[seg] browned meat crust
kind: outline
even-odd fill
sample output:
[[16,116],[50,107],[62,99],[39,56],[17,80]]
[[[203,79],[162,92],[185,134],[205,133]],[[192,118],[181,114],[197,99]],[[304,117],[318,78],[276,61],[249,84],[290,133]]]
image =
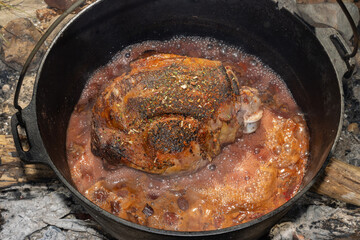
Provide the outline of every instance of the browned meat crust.
[[[93,108],[92,135],[92,151],[97,155],[103,158],[108,166],[126,165],[147,172],[159,174],[170,174],[195,170],[204,165],[220,152],[222,145],[232,142],[243,133],[244,119],[249,119],[249,115],[256,113],[261,119],[260,100],[256,97],[257,90],[240,88],[236,78],[229,68],[225,69],[221,62],[198,58],[194,58],[170,54],[159,54],[136,60],[130,64],[130,71],[114,79],[99,96]],[[256,117],[252,122],[256,122],[260,119]]]

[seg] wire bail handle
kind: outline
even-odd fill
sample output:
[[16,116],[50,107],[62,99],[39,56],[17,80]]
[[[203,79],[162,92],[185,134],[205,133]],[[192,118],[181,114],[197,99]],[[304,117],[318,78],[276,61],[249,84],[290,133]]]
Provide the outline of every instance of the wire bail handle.
[[345,78],[349,78],[351,77],[353,73],[355,68],[355,64],[350,64],[350,59],[354,57],[356,54],[358,50],[359,44],[359,33],[358,33],[356,25],[354,21],[342,0],[336,0],[346,17],[352,29],[353,33],[353,37],[354,47],[351,53],[348,53],[340,40],[334,35],[330,36],[330,40],[332,41],[341,57],[344,61],[348,69],[348,70],[344,75]]
[[19,111],[16,114],[18,121],[19,125],[25,128],[25,124],[22,118],[22,112],[23,108],[19,105],[19,97],[22,84],[26,73],[34,57],[40,48],[48,37],[54,30],[63,20],[66,17],[73,11],[78,7],[83,4],[86,0],[79,0],[72,5],[64,12],[60,15],[48,29],[40,39],[37,43],[32,51],[28,57],[23,67],[18,80],[14,96],[13,106]]

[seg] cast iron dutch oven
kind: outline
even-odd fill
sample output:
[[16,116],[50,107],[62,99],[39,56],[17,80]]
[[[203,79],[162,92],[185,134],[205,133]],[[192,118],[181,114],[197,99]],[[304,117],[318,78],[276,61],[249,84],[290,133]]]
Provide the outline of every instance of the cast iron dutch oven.
[[[341,79],[344,74],[336,70],[323,45],[315,35],[316,31],[287,10],[279,7],[276,3],[270,0],[154,0],[134,0],[128,1],[100,0],[81,12],[58,34],[43,59],[37,75],[32,102],[22,110],[12,118],[13,135],[19,156],[26,162],[40,162],[49,165],[64,184],[102,227],[113,236],[120,239],[177,239],[188,237],[199,239],[256,239],[265,234],[292,206],[311,186],[319,172],[326,164],[326,160],[336,140],[342,124],[342,98]],[[187,232],[165,231],[138,225],[119,218],[101,209],[79,193],[72,182],[66,158],[65,140],[69,118],[88,79],[95,70],[109,62],[116,52],[129,45],[147,40],[165,40],[179,35],[212,37],[243,49],[247,53],[257,56],[282,77],[305,114],[310,132],[310,159],[300,192],[292,199],[277,209],[255,220],[233,227],[213,231]],[[19,139],[19,135],[16,129],[18,125],[25,127],[31,150],[23,151]],[[339,50],[342,45],[337,43]]]

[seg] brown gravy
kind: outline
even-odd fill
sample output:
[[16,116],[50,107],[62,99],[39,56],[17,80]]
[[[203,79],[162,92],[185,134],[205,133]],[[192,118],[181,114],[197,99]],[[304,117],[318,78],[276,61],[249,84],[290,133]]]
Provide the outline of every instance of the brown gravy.
[[[90,79],[71,117],[68,129],[67,140],[68,162],[73,180],[79,191],[100,207],[124,219],[147,226],[161,229],[181,231],[196,231],[213,230],[237,225],[257,218],[275,209],[293,197],[299,189],[307,164],[309,138],[306,124],[302,114],[281,78],[254,56],[247,55],[239,49],[226,45],[213,39],[193,37],[178,37],[165,42],[149,41],[127,47],[116,55],[112,62],[98,70]],[[225,147],[212,163],[196,172],[185,176],[165,177],[149,174],[126,167],[111,170],[104,168],[102,160],[92,154],[90,145],[91,111],[94,100],[99,92],[109,81],[127,71],[129,62],[155,52],[160,53],[171,53],[193,57],[198,57],[221,61],[231,66],[242,84],[259,89],[264,107],[264,114],[259,129],[253,134],[245,135],[234,143]]]

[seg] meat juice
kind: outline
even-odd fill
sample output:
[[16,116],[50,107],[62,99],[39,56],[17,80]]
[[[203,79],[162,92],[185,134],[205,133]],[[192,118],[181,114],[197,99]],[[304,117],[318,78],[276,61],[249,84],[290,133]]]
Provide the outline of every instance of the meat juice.
[[[96,71],[89,80],[70,119],[67,135],[67,156],[72,178],[78,190],[98,206],[115,215],[129,221],[154,228],[179,231],[206,231],[229,227],[253,220],[279,207],[295,195],[299,188],[303,178],[308,157],[309,137],[304,117],[282,79],[256,57],[247,54],[239,49],[210,38],[188,37],[177,37],[167,41],[149,41],[129,46],[118,53],[110,63]],[[226,66],[230,66],[239,80],[240,85],[258,89],[263,105],[263,115],[260,126],[255,133],[245,134],[233,143],[223,147],[221,153],[206,166],[195,172],[172,176],[163,176],[144,172],[124,166],[115,168],[106,168],[102,159],[94,155],[91,150],[91,128],[92,108],[99,93],[116,77],[129,71],[129,63],[141,57],[145,57],[158,53],[168,53],[220,61]]]

